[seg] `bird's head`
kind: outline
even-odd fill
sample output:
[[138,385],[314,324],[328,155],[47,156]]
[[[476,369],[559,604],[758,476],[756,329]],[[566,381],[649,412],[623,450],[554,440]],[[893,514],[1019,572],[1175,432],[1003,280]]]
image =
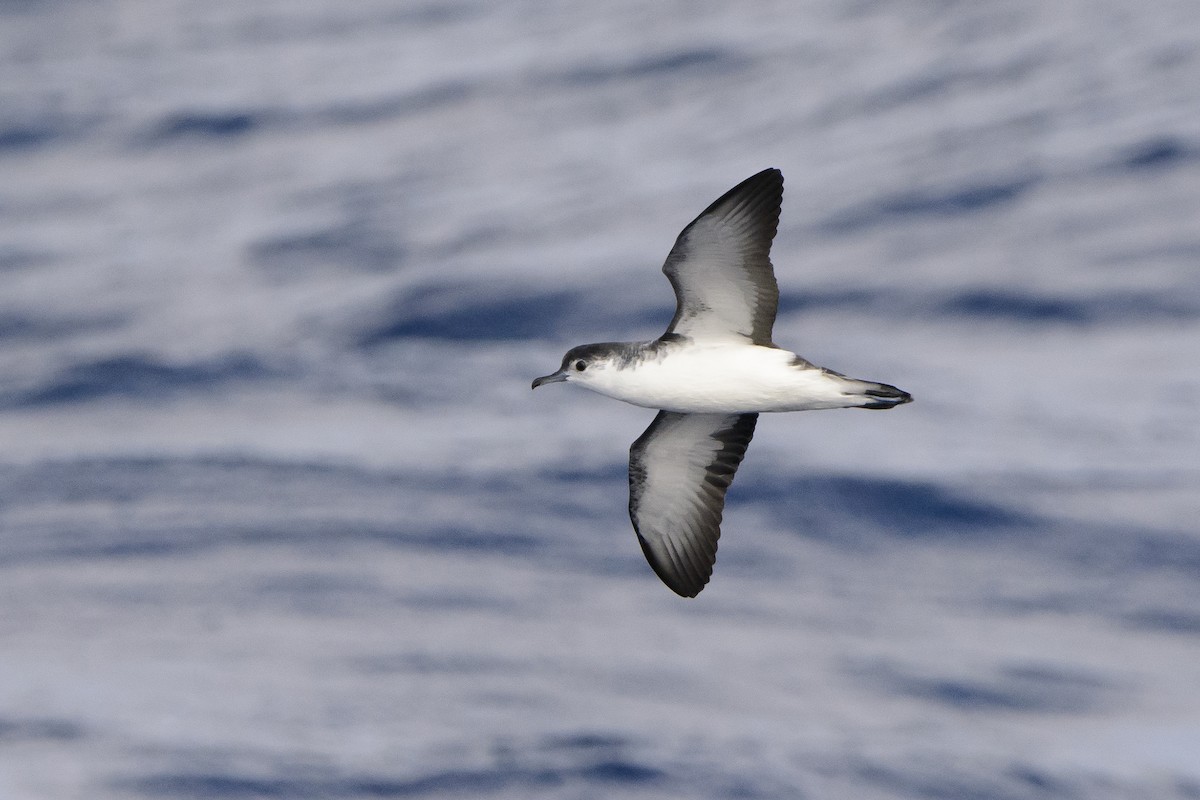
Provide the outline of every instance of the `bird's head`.
[[615,353],[614,345],[608,343],[583,345],[573,348],[566,353],[558,370],[552,374],[536,378],[532,383],[532,388],[535,389],[545,384],[561,382],[574,382],[586,385],[593,382],[613,365]]

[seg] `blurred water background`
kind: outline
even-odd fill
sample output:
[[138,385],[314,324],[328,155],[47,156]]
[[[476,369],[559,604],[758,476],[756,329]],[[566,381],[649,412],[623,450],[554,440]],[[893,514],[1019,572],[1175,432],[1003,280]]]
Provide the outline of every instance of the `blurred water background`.
[[[589,2],[514,0],[171,2],[9,0],[0,14],[0,798],[941,798],[1200,798],[1200,44],[1200,6],[1190,0],[1123,2]],[[764,417],[730,497],[715,580],[695,602],[674,597],[647,568],[626,518],[625,457],[653,413],[569,388],[528,389],[574,343],[659,335],[674,309],[660,266],[679,229],[723,191],[767,165],[783,168],[788,186],[774,257],[783,295],[775,339],[822,365],[911,390],[918,402],[884,415],[841,411]]]

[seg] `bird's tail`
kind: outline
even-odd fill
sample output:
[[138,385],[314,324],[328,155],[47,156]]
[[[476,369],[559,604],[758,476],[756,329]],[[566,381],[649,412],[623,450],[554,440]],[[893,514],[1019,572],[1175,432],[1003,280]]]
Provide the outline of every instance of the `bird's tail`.
[[847,379],[851,386],[844,392],[857,401],[852,407],[877,410],[889,408],[911,402],[913,398],[909,393],[888,384],[852,379]]

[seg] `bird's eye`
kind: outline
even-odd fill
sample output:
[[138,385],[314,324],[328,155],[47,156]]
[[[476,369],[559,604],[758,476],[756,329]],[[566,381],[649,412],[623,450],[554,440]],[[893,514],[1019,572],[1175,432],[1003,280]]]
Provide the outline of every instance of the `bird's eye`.
[[577,360],[574,364],[574,369],[581,372],[585,370],[587,365],[584,360]]

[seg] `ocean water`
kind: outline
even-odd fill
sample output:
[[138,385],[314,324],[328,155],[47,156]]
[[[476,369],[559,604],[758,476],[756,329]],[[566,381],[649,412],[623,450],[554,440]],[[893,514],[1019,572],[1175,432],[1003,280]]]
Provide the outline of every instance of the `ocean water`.
[[[1200,7],[1192,2],[627,2],[60,2],[21,0],[0,8],[0,798],[814,798],[976,800],[1200,798],[1200,131]],[[906,388],[917,402],[883,415],[843,411],[765,416],[731,492],[714,580],[696,601],[674,597],[646,567],[625,513],[627,448],[653,414],[564,386],[528,390],[575,343],[659,335],[674,309],[660,265],[680,228],[729,186],[770,165],[788,181],[774,259],[783,294],[775,340],[824,366]]]

